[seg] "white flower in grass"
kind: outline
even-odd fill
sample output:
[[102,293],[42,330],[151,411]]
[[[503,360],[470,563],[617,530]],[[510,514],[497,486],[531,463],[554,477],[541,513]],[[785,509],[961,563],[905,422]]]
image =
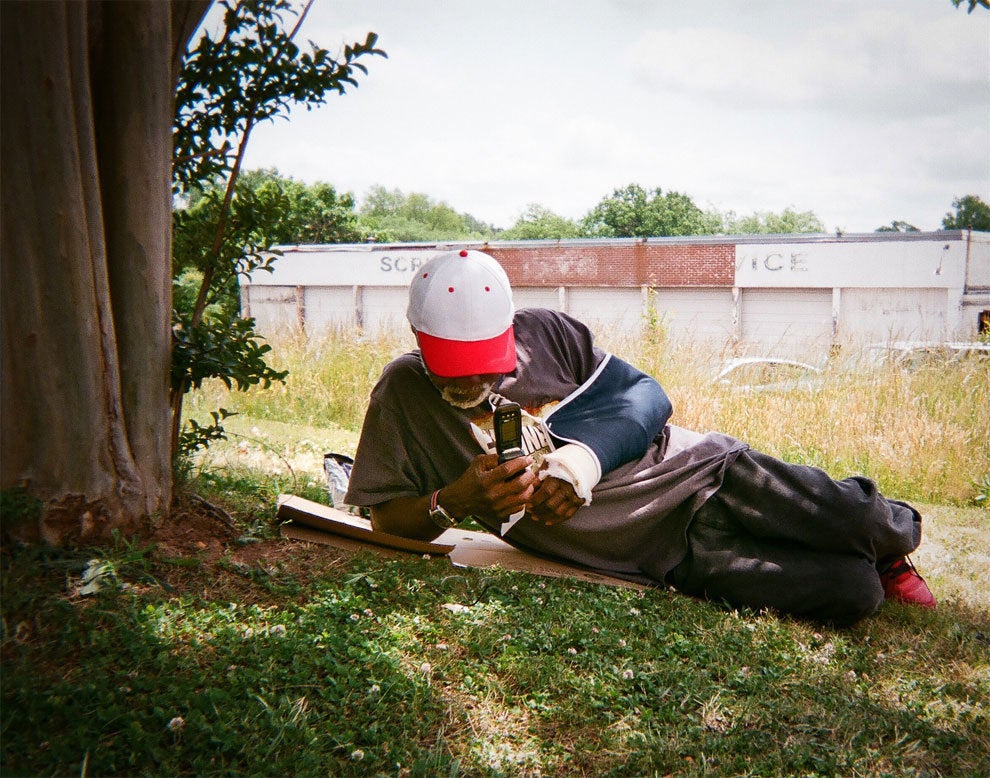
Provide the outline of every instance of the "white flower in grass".
[[252,638],[254,635],[254,628],[248,627],[244,629],[242,634],[243,638],[248,639]]
[[356,613],[352,613],[348,618],[352,621],[357,621],[360,619],[360,615]]
[[639,617],[641,614],[640,610],[636,608],[632,608],[629,610],[629,614],[634,617]]
[[179,716],[175,716],[169,721],[167,727],[171,732],[176,733],[181,732],[184,728],[186,723],[183,717]]
[[287,629],[285,625],[281,624],[276,624],[271,627],[269,631],[271,635],[278,637],[284,637],[287,633]]
[[365,755],[362,749],[356,749],[350,753],[350,757],[352,761],[362,761]]
[[578,652],[576,648],[572,647],[571,647],[567,649],[568,654],[572,655],[576,655]]
[[625,669],[622,674],[622,678],[625,680],[632,680],[634,677],[634,671],[631,669]]
[[627,643],[625,639],[619,639],[617,643],[618,647],[622,648],[626,647]]

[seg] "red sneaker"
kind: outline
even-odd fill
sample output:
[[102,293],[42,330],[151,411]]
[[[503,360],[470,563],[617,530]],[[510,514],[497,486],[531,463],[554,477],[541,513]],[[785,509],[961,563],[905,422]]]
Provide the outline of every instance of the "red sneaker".
[[936,609],[936,600],[926,583],[917,571],[909,559],[905,557],[894,562],[880,577],[885,593],[885,599],[914,605],[925,608]]

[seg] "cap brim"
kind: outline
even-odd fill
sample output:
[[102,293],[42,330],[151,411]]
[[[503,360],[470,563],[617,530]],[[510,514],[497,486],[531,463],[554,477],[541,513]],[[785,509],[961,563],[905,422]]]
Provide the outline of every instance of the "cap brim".
[[476,341],[457,341],[435,337],[422,332],[416,333],[424,362],[429,371],[441,377],[458,377],[471,375],[502,374],[512,372],[516,365],[516,353],[513,327],[511,326],[501,334],[491,339]]

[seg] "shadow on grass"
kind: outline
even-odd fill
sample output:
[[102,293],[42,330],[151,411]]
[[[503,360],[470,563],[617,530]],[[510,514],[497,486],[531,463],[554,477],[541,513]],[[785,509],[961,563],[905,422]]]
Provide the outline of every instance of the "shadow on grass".
[[[850,630],[832,630],[762,614],[737,612],[664,591],[638,592],[496,571],[452,571],[445,562],[360,555],[310,578],[262,569],[165,569],[153,559],[92,598],[67,598],[65,583],[86,561],[78,557],[4,561],[3,775],[69,774],[114,775],[326,774],[483,775],[636,775],[653,773],[833,773],[920,772],[947,774],[988,774],[988,613],[951,603],[933,614],[895,605]],[[172,592],[154,584],[168,575]]]

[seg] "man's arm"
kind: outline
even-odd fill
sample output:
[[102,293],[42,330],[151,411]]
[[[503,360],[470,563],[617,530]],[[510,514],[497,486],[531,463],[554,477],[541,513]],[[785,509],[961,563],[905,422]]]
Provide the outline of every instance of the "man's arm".
[[[454,482],[440,489],[436,502],[458,521],[472,515],[502,521],[525,506],[539,484],[537,477],[528,469],[533,459],[528,455],[498,465],[497,455],[484,454],[475,458],[463,474]],[[430,541],[442,534],[443,529],[434,524],[429,515],[432,494],[396,498],[371,507],[371,519],[373,529],[409,538]]]
[[429,517],[431,495],[411,497],[401,497],[371,507],[371,522],[374,530],[413,539],[432,541],[445,531],[436,525]]

